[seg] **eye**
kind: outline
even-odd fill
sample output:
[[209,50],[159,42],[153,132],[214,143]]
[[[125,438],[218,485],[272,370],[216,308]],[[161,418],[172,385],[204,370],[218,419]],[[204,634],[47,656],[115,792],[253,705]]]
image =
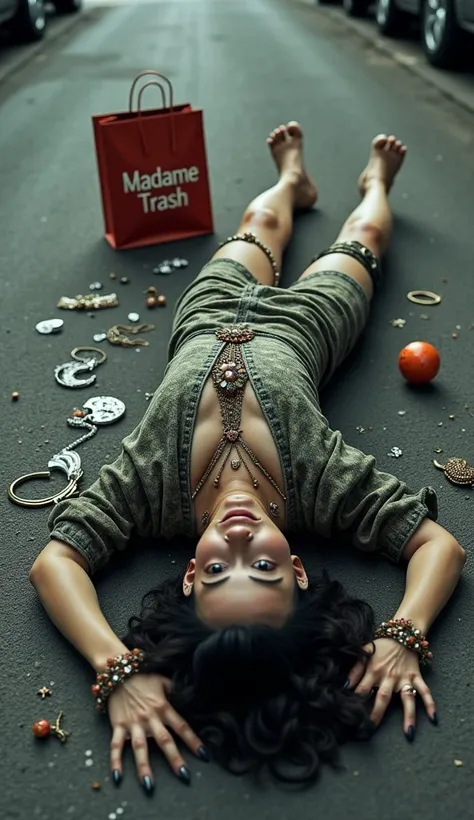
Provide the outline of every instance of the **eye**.
[[251,565],[251,566],[260,571],[267,572],[273,571],[276,567],[275,563],[266,559],[260,559]]
[[219,574],[225,571],[225,565],[221,563],[216,562],[206,567],[205,572],[208,574]]

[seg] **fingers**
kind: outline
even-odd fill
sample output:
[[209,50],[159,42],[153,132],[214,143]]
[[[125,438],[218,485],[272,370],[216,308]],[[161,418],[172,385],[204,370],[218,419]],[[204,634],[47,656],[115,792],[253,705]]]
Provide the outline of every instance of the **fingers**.
[[376,726],[378,726],[383,718],[391,700],[393,692],[393,688],[386,684],[384,684],[379,688],[377,692],[373,709],[371,715],[371,719]]
[[403,708],[403,729],[406,737],[409,742],[413,742],[415,734],[416,716],[416,690],[413,694],[413,690],[409,689],[410,684],[403,686],[400,692]]
[[[178,778],[180,778],[185,784],[189,785],[191,781],[191,776],[183,758],[180,753],[172,736],[162,721],[158,718],[152,718],[149,722],[149,729],[158,746],[167,760],[171,768]],[[182,719],[180,719],[184,726],[183,731],[187,731],[188,727]]]
[[110,766],[114,783],[117,785],[121,782],[122,776],[122,758],[124,745],[127,735],[127,731],[124,727],[116,726],[113,731],[110,750]]
[[138,778],[147,793],[151,794],[154,788],[153,775],[149,761],[149,754],[147,738],[145,731],[140,725],[134,725],[131,729],[131,743],[135,759]]
[[198,736],[193,731],[187,722],[170,706],[165,716],[164,721],[197,757],[203,760],[207,759],[203,753],[206,750]]
[[414,685],[422,699],[429,718],[434,725],[438,725],[437,711],[435,702],[430,689],[420,675],[415,681]]
[[361,661],[356,663],[349,673],[348,678],[344,686],[345,689],[353,689],[359,684],[363,677],[365,672],[366,663]]

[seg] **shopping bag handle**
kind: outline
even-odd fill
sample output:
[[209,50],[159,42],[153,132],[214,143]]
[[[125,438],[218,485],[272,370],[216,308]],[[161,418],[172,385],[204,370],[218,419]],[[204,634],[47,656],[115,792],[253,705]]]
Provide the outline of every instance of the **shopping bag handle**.
[[[150,69],[140,72],[133,80],[129,95],[129,111],[133,112],[133,105],[136,87],[141,78],[151,76],[161,78],[166,83],[169,93],[169,100],[171,135],[171,149],[174,154],[176,145],[176,140],[174,114],[174,93],[172,84],[168,77],[155,70]],[[151,80],[144,85],[138,93],[137,102],[137,119],[144,152],[148,154],[142,124],[142,111],[141,106],[143,93],[147,87],[154,86],[160,87],[163,108],[166,108],[166,97],[165,92],[161,83],[155,80]]]
[[[174,105],[174,92],[172,84],[167,76],[153,69],[148,69],[139,73],[135,78],[132,83],[129,95],[129,111],[133,112],[133,104],[136,86],[141,78],[147,76],[159,77],[164,80],[168,88],[169,94],[169,107],[172,113]],[[140,106],[141,96],[139,95],[137,110],[140,110]],[[151,84],[159,84],[156,82],[147,83],[146,87]],[[162,90],[163,94],[162,95],[163,100],[165,99],[163,89]],[[166,107],[165,101],[162,107]]]

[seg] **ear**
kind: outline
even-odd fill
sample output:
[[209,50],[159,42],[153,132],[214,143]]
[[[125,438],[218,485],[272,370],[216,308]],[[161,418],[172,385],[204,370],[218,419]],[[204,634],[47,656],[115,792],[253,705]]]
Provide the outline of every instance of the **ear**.
[[186,597],[190,597],[192,593],[194,584],[195,576],[195,559],[191,559],[189,563],[185,574],[183,580],[183,593]]
[[307,575],[303,565],[299,557],[294,554],[291,558],[296,579],[298,585],[300,589],[304,590],[308,590],[309,583]]

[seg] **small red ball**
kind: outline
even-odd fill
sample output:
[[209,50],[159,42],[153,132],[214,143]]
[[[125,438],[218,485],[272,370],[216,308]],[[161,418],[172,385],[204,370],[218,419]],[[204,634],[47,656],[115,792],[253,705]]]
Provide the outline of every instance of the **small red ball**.
[[424,384],[428,383],[434,379],[438,372],[440,367],[440,357],[438,352],[434,346],[427,342],[417,341],[409,344],[401,350],[398,360],[398,364],[400,371],[406,380],[412,384]]
[[46,737],[50,734],[51,728],[50,724],[47,720],[43,719],[34,723],[32,729],[33,734],[38,738],[42,738]]

